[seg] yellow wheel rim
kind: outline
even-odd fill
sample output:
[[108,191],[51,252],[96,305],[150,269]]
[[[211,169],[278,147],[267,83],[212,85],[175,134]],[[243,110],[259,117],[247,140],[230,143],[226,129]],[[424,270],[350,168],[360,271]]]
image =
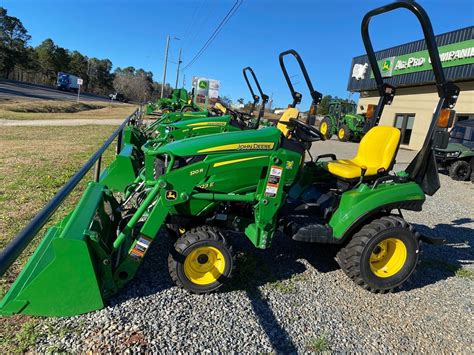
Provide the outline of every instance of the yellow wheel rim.
[[399,238],[387,238],[379,243],[372,252],[370,258],[370,267],[372,272],[378,277],[385,278],[393,276],[401,270],[405,264],[407,257],[407,249],[405,244]]
[[327,129],[328,127],[326,122],[322,122],[320,128],[320,132],[325,135],[327,133]]
[[340,139],[344,139],[343,138],[345,134],[344,133],[344,129],[342,128],[340,128],[338,132],[338,136]]
[[184,272],[189,281],[198,285],[208,285],[213,283],[218,280],[223,273],[225,268],[225,258],[221,251],[214,247],[210,246],[204,246],[194,249],[186,258],[184,264]]

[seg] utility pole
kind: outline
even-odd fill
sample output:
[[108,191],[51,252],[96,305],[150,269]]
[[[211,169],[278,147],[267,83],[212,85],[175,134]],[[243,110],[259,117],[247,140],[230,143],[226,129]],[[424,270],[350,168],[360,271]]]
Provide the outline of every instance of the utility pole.
[[179,74],[180,66],[181,62],[182,64],[181,58],[182,48],[180,48],[179,51],[178,58],[177,71],[176,78],[175,89],[179,88],[178,87]]
[[165,50],[164,67],[163,80],[162,84],[161,93],[160,97],[163,98],[165,84],[166,82],[166,75],[168,59],[168,54],[170,42],[171,39],[174,39],[179,40],[179,38],[175,37],[171,38],[170,35],[167,35],[166,47]]
[[165,82],[166,82],[166,75],[168,56],[169,45],[170,39],[170,35],[167,35],[166,47],[165,50],[164,67],[164,71],[162,85],[160,98],[163,98]]

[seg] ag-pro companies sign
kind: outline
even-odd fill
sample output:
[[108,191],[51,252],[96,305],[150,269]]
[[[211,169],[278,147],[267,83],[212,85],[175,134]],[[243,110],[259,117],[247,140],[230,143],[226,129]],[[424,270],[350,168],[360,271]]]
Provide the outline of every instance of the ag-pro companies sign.
[[[416,52],[382,59],[378,61],[379,68],[383,77],[388,77],[423,71],[432,70],[431,61],[427,50],[425,50]],[[438,47],[443,68],[469,64],[474,64],[474,39],[469,40]],[[373,78],[373,72],[370,77]]]

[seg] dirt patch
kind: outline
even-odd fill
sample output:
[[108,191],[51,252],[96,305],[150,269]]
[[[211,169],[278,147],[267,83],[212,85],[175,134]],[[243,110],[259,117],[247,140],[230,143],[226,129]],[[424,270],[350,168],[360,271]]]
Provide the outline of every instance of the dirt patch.
[[120,103],[114,103],[99,101],[76,102],[72,101],[44,100],[2,100],[0,103],[0,119],[15,120],[30,120],[53,119],[91,119],[114,118],[124,118],[134,111],[136,107],[132,105]]
[[82,111],[93,110],[103,108],[108,105],[105,103],[86,103],[78,102],[80,103],[70,102],[46,101],[48,102],[36,103],[32,103],[12,104],[4,105],[6,110],[14,112],[33,113],[73,113]]

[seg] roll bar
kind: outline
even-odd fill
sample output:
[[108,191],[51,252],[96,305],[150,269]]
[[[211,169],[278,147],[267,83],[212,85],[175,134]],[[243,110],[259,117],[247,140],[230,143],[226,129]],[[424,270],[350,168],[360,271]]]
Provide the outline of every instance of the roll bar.
[[460,91],[458,87],[451,82],[446,80],[442,66],[436,41],[431,22],[428,15],[421,5],[412,0],[399,0],[399,1],[377,8],[368,12],[364,17],[361,24],[361,32],[363,41],[374,76],[380,96],[379,102],[375,111],[375,115],[370,124],[369,129],[378,123],[384,108],[386,104],[390,105],[395,95],[395,88],[384,82],[377,61],[369,35],[369,24],[371,19],[375,16],[401,8],[404,8],[412,12],[417,18],[420,23],[424,36],[434,73],[439,99],[437,106],[435,110],[422,148],[407,169],[411,179],[416,181],[421,184],[425,192],[429,194],[434,193],[439,186],[439,181],[436,174],[438,186],[433,186],[429,187],[426,181],[428,173],[432,175],[432,167],[436,168],[436,164],[433,165],[434,158],[432,150],[433,148],[445,146],[447,141],[447,128],[443,129],[437,128],[437,123],[442,110],[454,108]]
[[294,107],[301,102],[302,97],[301,93],[295,91],[292,83],[289,76],[284,63],[284,57],[288,55],[293,55],[297,61],[299,65],[305,79],[307,85],[309,89],[312,99],[311,108],[316,107],[320,102],[322,98],[322,94],[314,89],[306,69],[303,61],[299,54],[295,50],[291,49],[280,53],[279,58],[280,65],[284,75],[286,81],[291,93],[293,100],[291,107]]
[[269,96],[263,93],[259,82],[252,68],[250,67],[245,67],[243,70],[243,74],[248,87],[251,93],[253,100],[252,106],[250,114],[252,114],[253,110],[255,109],[255,105],[259,102],[260,97],[254,93],[254,92],[247,75],[247,71],[250,72],[257,87],[259,93],[262,99],[262,102],[257,119],[256,128],[259,128],[260,121],[264,114],[265,106],[269,99]]

